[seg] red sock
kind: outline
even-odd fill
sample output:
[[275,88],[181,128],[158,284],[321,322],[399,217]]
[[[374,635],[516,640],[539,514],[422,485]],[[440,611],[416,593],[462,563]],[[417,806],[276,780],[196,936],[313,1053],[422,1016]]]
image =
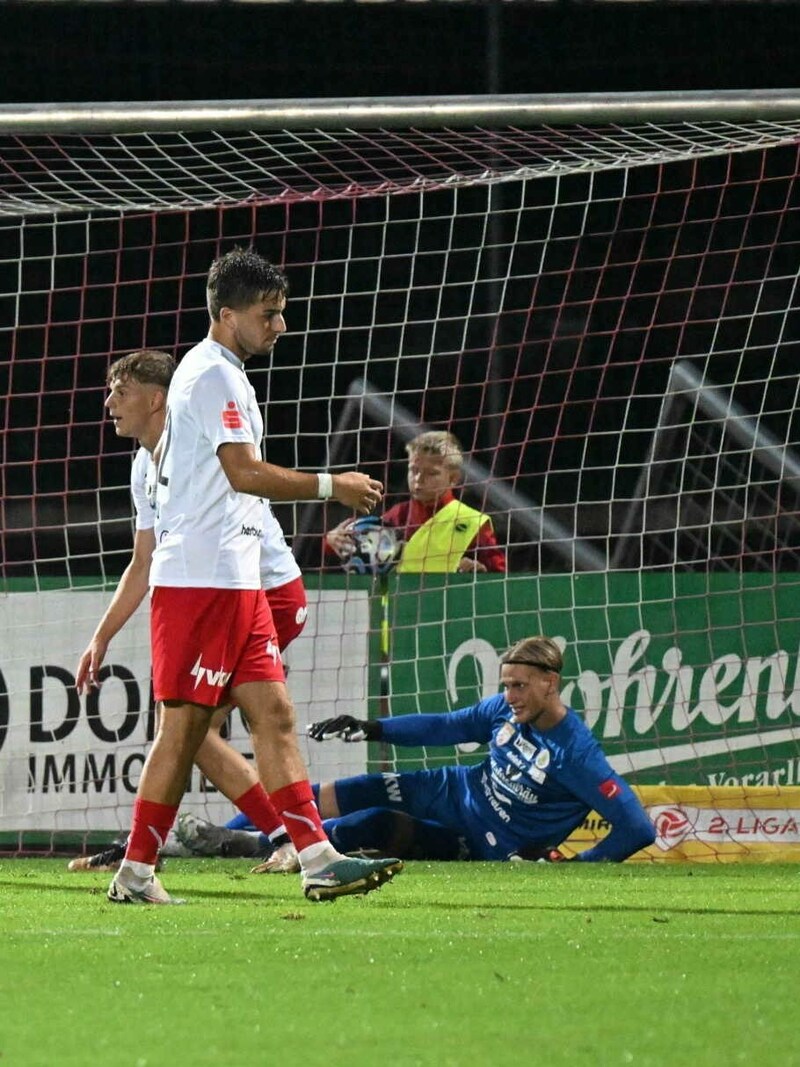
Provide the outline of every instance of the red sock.
[[137,797],[134,804],[132,824],[127,846],[125,859],[155,865],[159,849],[166,839],[178,812],[178,806],[167,805],[143,799]]
[[283,821],[290,836],[298,852],[313,844],[327,841],[318,810],[316,806],[310,784],[307,780],[292,783],[270,794],[270,800]]
[[251,823],[264,834],[270,835],[282,825],[280,817],[277,813],[265,789],[261,784],[257,783],[233,802],[237,808],[248,817]]

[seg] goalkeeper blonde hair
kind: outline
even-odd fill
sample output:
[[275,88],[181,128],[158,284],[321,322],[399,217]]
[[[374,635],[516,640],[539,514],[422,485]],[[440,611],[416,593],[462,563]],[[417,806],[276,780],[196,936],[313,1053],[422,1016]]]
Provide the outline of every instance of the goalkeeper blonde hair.
[[502,656],[500,661],[501,665],[508,664],[517,664],[535,667],[561,674],[563,667],[563,658],[562,653],[557,644],[550,638],[540,635],[526,638],[519,641],[508,649]]

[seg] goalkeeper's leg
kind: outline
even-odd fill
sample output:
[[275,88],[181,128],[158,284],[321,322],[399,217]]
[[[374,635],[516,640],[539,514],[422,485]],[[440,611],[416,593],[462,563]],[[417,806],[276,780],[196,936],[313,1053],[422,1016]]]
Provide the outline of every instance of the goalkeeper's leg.
[[325,821],[323,825],[331,841],[340,852],[347,853],[369,852],[403,859],[449,861],[469,858],[463,838],[451,830],[431,820],[416,819],[403,813],[382,808],[370,808]]

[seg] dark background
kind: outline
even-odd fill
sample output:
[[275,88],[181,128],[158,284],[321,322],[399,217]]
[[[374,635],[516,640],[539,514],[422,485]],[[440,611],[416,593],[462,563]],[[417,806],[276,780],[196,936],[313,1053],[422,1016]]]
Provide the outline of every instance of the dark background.
[[2,102],[284,98],[435,94],[584,92],[691,89],[784,88],[798,84],[800,7],[795,3],[707,2],[510,2],[336,3],[127,2],[51,3],[10,1],[0,7],[0,58]]
[[[475,460],[606,551],[610,538],[642,523],[639,514],[628,520],[673,360],[687,357],[737,398],[783,441],[797,441],[791,399],[796,385],[798,313],[791,283],[797,263],[797,150],[790,147],[737,157],[673,165],[663,190],[657,167],[634,169],[619,216],[601,202],[607,177],[594,182],[597,216],[588,231],[565,211],[559,234],[532,292],[511,294],[510,313],[497,328],[492,286],[479,289],[466,333],[436,321],[437,274],[422,299],[415,273],[411,311],[382,310],[392,328],[375,330],[363,294],[382,290],[375,259],[343,274],[352,220],[362,241],[384,233],[380,205],[329,200],[319,211],[313,205],[131,214],[120,219],[0,229],[7,250],[0,271],[2,293],[16,292],[17,256],[25,246],[21,300],[0,331],[0,391],[10,395],[3,478],[6,577],[92,575],[119,572],[129,554],[128,443],[116,440],[102,413],[103,379],[110,357],[144,344],[182,352],[206,332],[203,284],[209,261],[234,241],[251,242],[289,268],[292,281],[292,327],[273,375],[254,374],[254,384],[270,407],[270,433],[277,463],[313,468],[341,413],[331,402],[363,375],[387,397],[398,387],[414,418],[455,430]],[[48,3],[30,1],[0,5],[1,90],[3,103],[135,100],[193,100],[790,88],[798,83],[800,8],[796,3],[467,3]],[[658,543],[646,559],[637,540],[619,565],[706,565],[797,568],[799,530],[778,528],[777,517],[798,514],[797,492],[779,508],[775,473],[739,466],[725,474],[727,511],[716,515],[717,542],[704,543],[721,445],[716,438],[697,447],[715,469],[690,494],[700,508],[697,539],[686,544]],[[344,465],[371,463],[393,493],[404,493],[403,441],[353,424]],[[565,558],[504,522],[502,531],[516,569],[565,569]],[[394,250],[423,270],[415,224],[401,224],[412,197],[392,202]],[[482,242],[471,238],[465,278],[490,275],[492,263],[477,263]],[[319,565],[319,529],[301,545],[304,567]],[[689,524],[674,502],[656,524],[669,531]],[[590,199],[584,175],[562,183],[578,205]],[[500,188],[491,205],[503,246],[502,208],[512,194]],[[332,381],[329,357],[345,327],[346,335]],[[318,235],[334,276],[311,271],[321,257]],[[764,504],[754,508],[747,486],[764,484]],[[280,514],[287,532],[298,534],[298,515]],[[486,388],[488,360],[500,401]],[[542,179],[535,192],[547,200],[550,179]],[[686,452],[688,444],[671,441],[667,450]],[[470,502],[486,507],[477,487]],[[765,384],[770,359],[774,386]]]

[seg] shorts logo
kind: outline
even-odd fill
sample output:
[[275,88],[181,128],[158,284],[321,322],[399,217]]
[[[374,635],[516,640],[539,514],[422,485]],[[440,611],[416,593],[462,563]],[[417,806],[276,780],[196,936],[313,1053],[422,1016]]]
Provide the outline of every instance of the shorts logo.
[[220,688],[227,684],[231,677],[231,672],[227,672],[222,669],[214,670],[201,665],[202,652],[198,657],[196,662],[190,672],[191,675],[195,677],[195,690],[204,680],[209,687],[214,688]]
[[241,415],[234,400],[228,401],[222,412],[222,424],[227,429],[241,429],[243,425]]
[[271,657],[274,665],[276,665],[280,657],[280,652],[278,647],[270,638],[267,642],[265,650],[267,656]]

